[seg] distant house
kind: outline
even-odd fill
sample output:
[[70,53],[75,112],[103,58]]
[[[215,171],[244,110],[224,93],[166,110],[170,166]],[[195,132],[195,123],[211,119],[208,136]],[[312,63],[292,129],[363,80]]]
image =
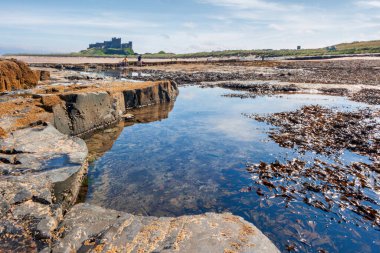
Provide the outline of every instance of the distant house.
[[330,46],[325,48],[327,49],[325,50],[330,51],[336,51],[337,50],[336,46]]
[[301,50],[301,46],[297,46],[297,50]]
[[97,42],[99,43],[89,44],[88,50],[89,49],[129,49],[133,50],[133,43],[134,42],[130,41],[127,43],[122,43],[121,38],[117,38],[115,37],[110,40],[112,41]]

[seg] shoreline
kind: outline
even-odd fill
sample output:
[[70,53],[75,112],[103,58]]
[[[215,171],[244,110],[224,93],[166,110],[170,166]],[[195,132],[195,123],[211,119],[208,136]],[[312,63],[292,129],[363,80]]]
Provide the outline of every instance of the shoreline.
[[[60,56],[52,55],[2,55],[0,58],[9,59],[13,58],[31,64],[113,64],[120,63],[125,57],[105,56],[76,56],[64,55]],[[380,54],[358,54],[354,55],[350,54],[348,55],[335,55],[313,56],[291,57],[267,57],[266,60],[283,61],[319,61],[354,60],[380,60]],[[143,61],[147,63],[153,63],[184,62],[221,62],[230,60],[243,61],[262,61],[255,56],[246,56],[242,57],[234,56],[226,56],[224,57],[204,57],[164,58],[143,58]],[[137,62],[136,57],[127,57],[130,62]]]

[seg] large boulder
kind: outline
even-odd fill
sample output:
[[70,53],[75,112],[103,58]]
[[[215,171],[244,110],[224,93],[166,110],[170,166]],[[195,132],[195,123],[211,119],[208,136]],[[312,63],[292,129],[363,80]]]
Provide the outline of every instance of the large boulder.
[[25,89],[35,87],[40,79],[33,70],[31,70],[27,64],[23,62],[16,60],[0,60],[0,92],[9,91],[20,89]]

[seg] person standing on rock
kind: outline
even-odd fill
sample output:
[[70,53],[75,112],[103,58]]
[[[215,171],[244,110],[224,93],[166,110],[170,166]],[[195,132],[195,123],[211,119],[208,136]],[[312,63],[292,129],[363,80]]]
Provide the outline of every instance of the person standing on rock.
[[141,68],[142,64],[142,55],[139,55],[138,58],[138,66],[140,66]]

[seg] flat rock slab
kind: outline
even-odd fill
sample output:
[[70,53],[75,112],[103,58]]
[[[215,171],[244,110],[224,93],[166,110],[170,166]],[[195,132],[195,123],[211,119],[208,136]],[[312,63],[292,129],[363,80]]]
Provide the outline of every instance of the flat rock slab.
[[87,147],[84,141],[78,138],[70,137],[61,133],[51,125],[41,125],[35,127],[13,131],[6,139],[0,139],[0,176],[18,176],[30,173],[46,174],[53,182],[61,182],[66,180],[81,169],[86,160],[88,152]]
[[58,229],[60,240],[53,248],[53,252],[232,252],[279,252],[275,245],[254,226],[240,218],[231,214],[223,214],[207,213],[203,215],[191,216],[184,216],[177,218],[162,218],[137,216],[121,212],[110,210],[87,204],[78,204],[71,209]]
[[34,127],[15,131],[6,138],[0,140],[0,252],[33,252],[50,251],[52,243],[55,237],[55,230],[62,219],[64,211],[75,201],[77,194],[87,167],[87,147],[83,140],[73,137],[69,137],[62,134],[50,125],[41,125]]

